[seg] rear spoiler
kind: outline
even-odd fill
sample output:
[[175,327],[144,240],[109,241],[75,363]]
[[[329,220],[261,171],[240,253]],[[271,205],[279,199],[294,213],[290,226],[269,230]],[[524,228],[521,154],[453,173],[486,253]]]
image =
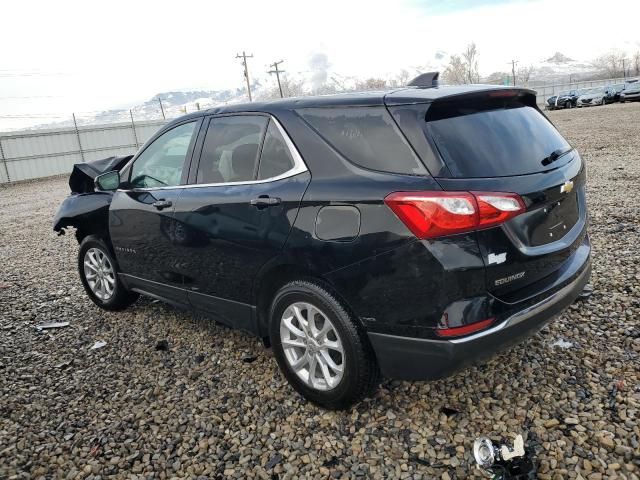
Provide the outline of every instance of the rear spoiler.
[[457,102],[464,100],[494,99],[497,101],[501,99],[506,100],[518,100],[522,103],[529,106],[536,106],[536,91],[527,88],[513,87],[498,87],[494,89],[489,88],[485,89],[459,93],[434,99],[433,103]]

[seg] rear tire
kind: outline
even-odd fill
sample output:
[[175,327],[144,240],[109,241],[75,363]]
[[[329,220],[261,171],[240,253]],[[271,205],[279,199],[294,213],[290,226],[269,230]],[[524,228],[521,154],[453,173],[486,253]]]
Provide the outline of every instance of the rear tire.
[[281,370],[293,388],[310,401],[330,410],[346,409],[375,391],[380,379],[379,369],[374,354],[366,336],[346,307],[321,283],[311,280],[299,280],[287,283],[277,292],[272,303],[269,316],[269,333],[274,355]]
[[119,277],[115,259],[106,243],[99,237],[95,235],[90,235],[84,238],[80,246],[78,257],[78,268],[81,281],[88,296],[96,305],[105,310],[116,311],[125,309],[138,299],[139,294],[126,290]]

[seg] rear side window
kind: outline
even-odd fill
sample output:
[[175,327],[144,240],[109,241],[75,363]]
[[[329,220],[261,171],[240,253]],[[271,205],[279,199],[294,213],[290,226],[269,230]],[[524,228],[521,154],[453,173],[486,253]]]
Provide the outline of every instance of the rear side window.
[[350,107],[346,108],[313,108],[296,110],[298,114],[330,144],[346,158],[359,166],[374,170],[404,174],[427,174],[426,169],[402,136],[393,120],[384,107]]
[[[427,130],[448,167],[454,177],[492,177],[528,174],[557,168],[562,162],[555,162],[545,165],[541,162],[553,152],[570,148],[568,143],[548,120],[536,108],[515,102],[504,102],[498,106],[490,104],[458,101],[454,104],[450,102],[433,103],[426,115]],[[567,154],[565,162],[570,160],[571,156]]]
[[267,125],[268,119],[262,116],[239,115],[226,117],[214,117],[210,121],[205,138],[197,174],[196,183],[213,183],[242,182],[254,180],[257,167],[259,147]]
[[294,167],[294,161],[282,135],[274,121],[270,121],[265,138],[260,158],[260,162],[258,174],[258,180],[273,178],[290,170]]

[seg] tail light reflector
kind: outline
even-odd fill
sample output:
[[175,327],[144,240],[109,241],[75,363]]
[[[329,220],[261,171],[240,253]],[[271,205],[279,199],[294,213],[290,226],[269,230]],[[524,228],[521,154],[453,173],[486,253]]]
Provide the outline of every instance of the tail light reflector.
[[457,327],[445,328],[439,328],[435,330],[436,334],[441,337],[454,337],[471,334],[484,329],[490,326],[495,320],[495,318],[490,318],[483,320],[479,321],[466,325]]
[[526,210],[525,204],[519,195],[512,193],[490,192],[396,192],[388,195],[384,201],[417,238],[426,239],[466,232],[498,225],[518,215]]

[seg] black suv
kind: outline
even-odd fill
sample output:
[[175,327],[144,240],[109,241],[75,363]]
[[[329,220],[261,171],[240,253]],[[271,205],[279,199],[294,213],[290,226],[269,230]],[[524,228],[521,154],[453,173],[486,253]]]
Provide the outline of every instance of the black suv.
[[114,169],[95,178],[96,191],[73,174],[70,183],[76,192],[65,200],[55,217],[54,230],[75,227],[79,243],[79,274],[88,295],[98,306],[114,311],[128,307],[141,294],[208,314],[220,322],[249,331],[271,345],[278,364],[293,387],[309,399],[328,408],[345,408],[374,390],[381,376],[410,380],[439,378],[531,335],[575,300],[590,276],[590,246],[587,233],[584,162],[537,107],[535,93],[529,89],[489,86],[413,86],[388,91],[301,98],[226,106],[184,116],[166,125],[132,157],[78,167],[87,175]]

